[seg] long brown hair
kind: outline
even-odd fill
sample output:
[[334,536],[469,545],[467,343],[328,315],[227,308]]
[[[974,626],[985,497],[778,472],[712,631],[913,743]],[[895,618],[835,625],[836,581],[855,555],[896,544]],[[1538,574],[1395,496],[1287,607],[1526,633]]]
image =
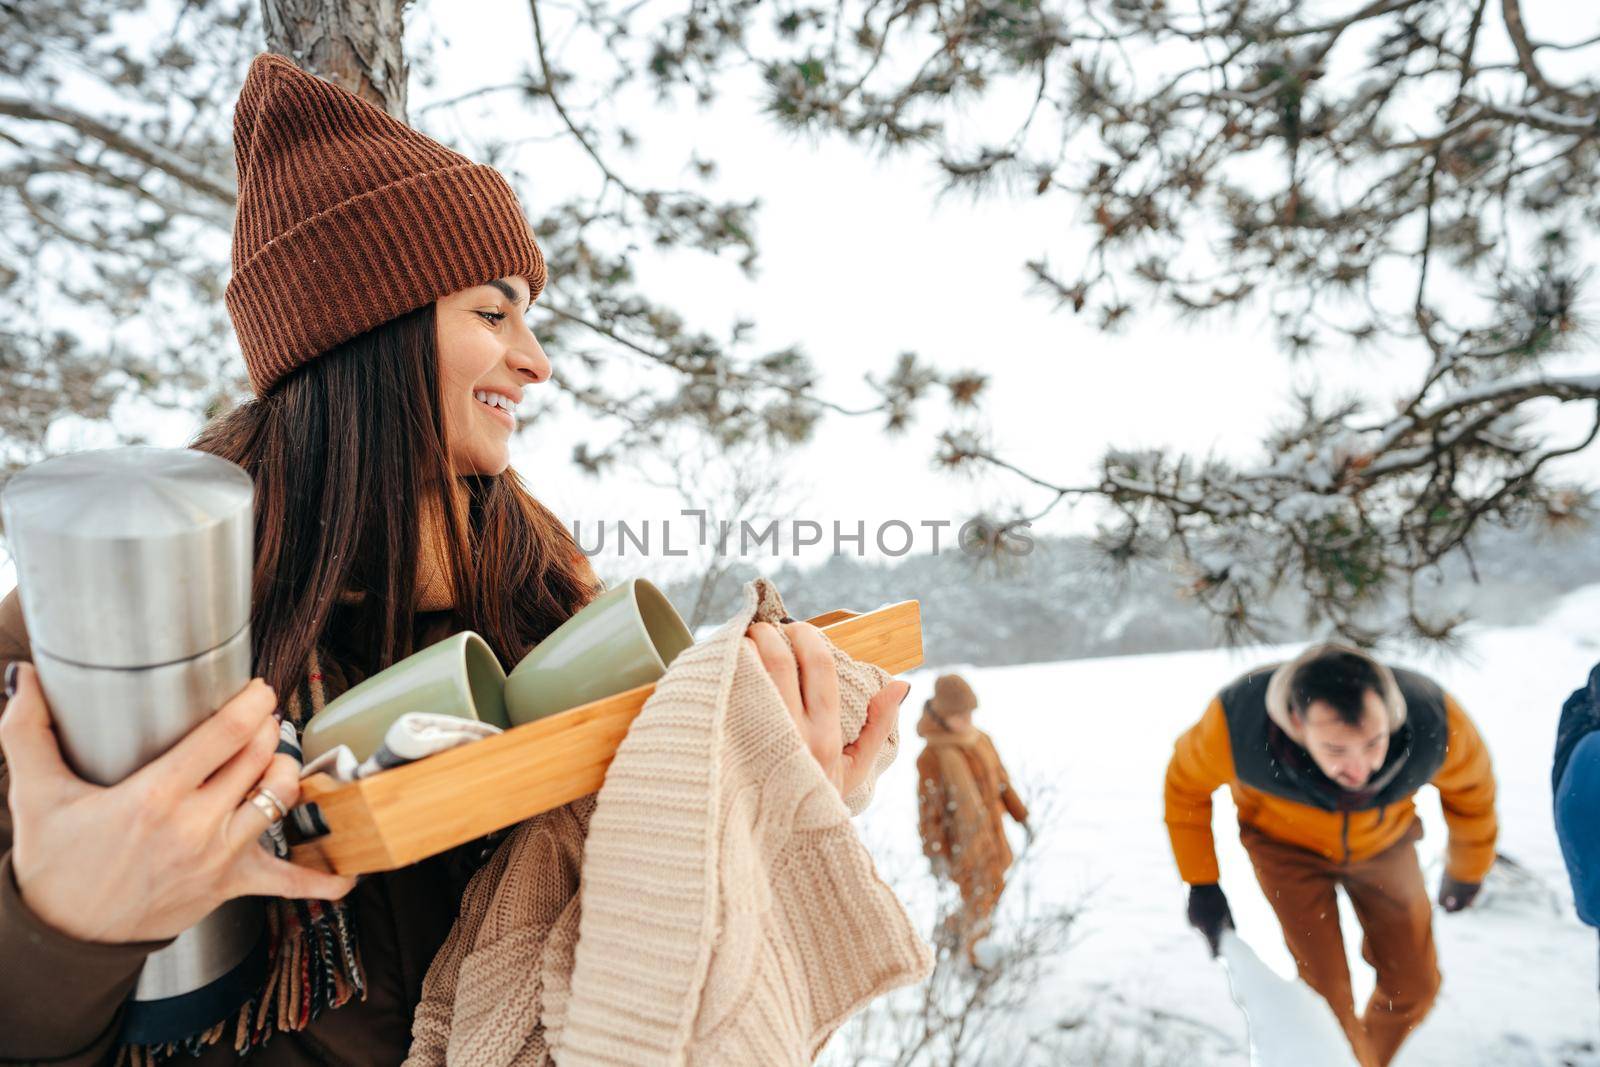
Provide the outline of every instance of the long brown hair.
[[433,304],[426,305],[339,345],[295,371],[271,391],[212,420],[192,445],[239,464],[254,479],[256,529],[252,624],[256,671],[284,697],[304,682],[311,654],[322,643],[336,605],[360,639],[342,643],[359,650],[356,666],[369,675],[414,652],[416,581],[422,538],[418,519],[441,500],[455,609],[462,626],[479,632],[508,667],[594,595],[581,549],[555,516],[528,492],[515,473],[459,478],[468,500],[465,523],[450,498],[454,479],[445,439]]

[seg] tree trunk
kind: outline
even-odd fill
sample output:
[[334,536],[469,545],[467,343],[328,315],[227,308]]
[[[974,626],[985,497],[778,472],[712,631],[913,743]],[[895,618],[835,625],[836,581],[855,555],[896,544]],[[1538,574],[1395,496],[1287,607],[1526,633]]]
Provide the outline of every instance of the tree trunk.
[[406,121],[408,71],[403,49],[404,8],[409,0],[261,0],[263,23],[269,51],[284,55],[305,70],[353,92],[380,107],[397,119]]

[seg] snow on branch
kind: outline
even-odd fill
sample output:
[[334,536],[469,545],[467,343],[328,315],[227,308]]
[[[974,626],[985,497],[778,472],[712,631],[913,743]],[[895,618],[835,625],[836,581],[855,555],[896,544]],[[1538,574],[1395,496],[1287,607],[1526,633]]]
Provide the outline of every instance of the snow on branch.
[[236,202],[236,189],[232,180],[214,173],[153,142],[139,138],[84,112],[55,103],[0,94],[0,115],[23,120],[52,123],[67,127],[126,156],[163,172],[194,190],[230,208]]
[[1600,111],[1574,115],[1559,113],[1538,105],[1520,106],[1494,103],[1479,100],[1474,102],[1476,114],[1525,125],[1548,132],[1581,136],[1593,136],[1600,133]]
[[1491,381],[1467,388],[1428,408],[1400,416],[1384,427],[1372,448],[1374,454],[1387,456],[1396,445],[1410,434],[1432,427],[1448,416],[1478,405],[1490,405],[1500,412],[1508,411],[1529,400],[1546,397],[1567,401],[1600,398],[1600,374],[1556,377],[1542,376],[1528,379]]

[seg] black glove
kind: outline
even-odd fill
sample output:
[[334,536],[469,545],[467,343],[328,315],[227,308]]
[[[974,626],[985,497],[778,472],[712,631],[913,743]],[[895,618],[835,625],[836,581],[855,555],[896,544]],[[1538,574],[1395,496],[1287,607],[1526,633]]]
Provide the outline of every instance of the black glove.
[[1438,903],[1448,913],[1458,912],[1471,905],[1481,888],[1481,883],[1471,883],[1459,881],[1446,873],[1441,880],[1438,896]]
[[1205,936],[1214,959],[1219,953],[1220,937],[1224,928],[1233,929],[1234,925],[1227,899],[1218,884],[1191,885],[1188,903],[1188,922]]

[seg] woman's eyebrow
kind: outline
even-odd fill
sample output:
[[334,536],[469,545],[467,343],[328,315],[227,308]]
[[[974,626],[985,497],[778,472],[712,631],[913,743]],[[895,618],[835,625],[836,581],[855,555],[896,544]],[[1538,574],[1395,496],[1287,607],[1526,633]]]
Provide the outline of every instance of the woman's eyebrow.
[[500,291],[515,305],[520,305],[523,298],[510,284],[498,278],[487,283]]

